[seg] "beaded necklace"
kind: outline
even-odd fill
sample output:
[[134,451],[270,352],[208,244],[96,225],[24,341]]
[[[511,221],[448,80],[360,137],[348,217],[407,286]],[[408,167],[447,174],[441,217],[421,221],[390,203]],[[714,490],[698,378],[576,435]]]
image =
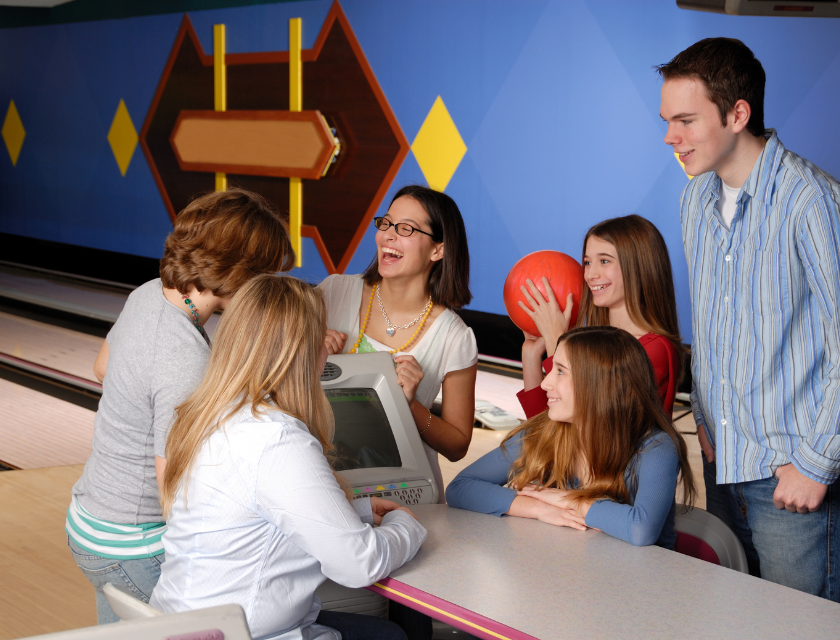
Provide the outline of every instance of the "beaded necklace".
[[196,307],[189,297],[185,294],[181,294],[185,304],[188,306],[193,317],[193,322],[201,334],[205,334],[205,331],[199,320],[199,315]]
[[[368,324],[373,301],[377,294],[378,288],[378,284],[374,284],[373,288],[363,323],[360,330],[358,337],[349,353],[357,353],[363,338],[365,330]],[[426,320],[434,307],[433,303],[430,303],[422,315],[418,327],[407,342],[400,347],[395,349],[389,350],[390,354],[403,351],[412,344],[418,335],[422,330]]]

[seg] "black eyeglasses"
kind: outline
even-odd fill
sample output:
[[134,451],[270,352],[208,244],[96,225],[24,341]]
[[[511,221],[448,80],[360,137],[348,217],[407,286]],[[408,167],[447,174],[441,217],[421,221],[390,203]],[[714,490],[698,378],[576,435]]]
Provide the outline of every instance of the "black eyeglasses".
[[375,228],[381,231],[385,231],[392,226],[395,228],[397,234],[404,237],[411,236],[414,231],[422,233],[434,239],[436,239],[434,235],[412,226],[407,223],[394,223],[384,217],[377,217],[373,220]]

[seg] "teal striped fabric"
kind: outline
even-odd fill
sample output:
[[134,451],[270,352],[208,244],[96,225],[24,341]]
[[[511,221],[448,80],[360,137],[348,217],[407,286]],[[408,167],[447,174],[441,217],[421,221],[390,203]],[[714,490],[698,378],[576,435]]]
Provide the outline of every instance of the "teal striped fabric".
[[113,523],[96,518],[86,511],[79,502],[77,496],[73,496],[67,512],[65,527],[66,532],[78,546],[98,556],[116,559],[129,559],[148,558],[165,552],[161,538],[167,528],[165,522],[134,525],[126,525]]
[[691,293],[693,330],[692,359],[694,415],[716,447],[718,483],[746,482],[770,477],[778,466],[791,462],[802,474],[828,485],[840,475],[840,316],[840,183],[808,161],[786,150],[773,130],[767,130],[767,145],[739,194],[736,212],[729,231],[722,223],[716,208],[721,182],[717,174],[709,173],[692,178],[681,199],[681,217]]

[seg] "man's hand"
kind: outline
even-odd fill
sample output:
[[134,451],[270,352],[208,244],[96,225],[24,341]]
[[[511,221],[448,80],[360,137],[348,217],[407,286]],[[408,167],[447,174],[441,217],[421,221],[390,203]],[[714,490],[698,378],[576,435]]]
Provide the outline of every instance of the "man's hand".
[[701,424],[697,424],[697,433],[702,452],[708,463],[714,462],[715,458],[715,450],[711,445],[707,437],[704,426]]
[[404,511],[416,519],[416,516],[406,507],[402,506],[395,502],[377,497],[370,497],[371,505],[375,525],[380,525],[385,515],[390,512],[396,510]]
[[813,480],[799,472],[791,463],[776,468],[775,476],[779,479],[779,483],[774,493],[774,505],[779,509],[785,509],[792,513],[808,513],[818,510],[824,499],[828,486]]

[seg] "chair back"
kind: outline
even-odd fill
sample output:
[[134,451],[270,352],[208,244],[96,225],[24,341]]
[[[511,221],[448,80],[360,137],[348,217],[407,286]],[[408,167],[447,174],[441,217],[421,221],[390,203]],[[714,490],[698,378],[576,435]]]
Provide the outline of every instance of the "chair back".
[[719,518],[702,509],[695,507],[684,513],[684,505],[678,504],[675,520],[675,528],[677,535],[675,551],[744,573],[749,573],[746,556],[742,544],[733,531]]
[[164,615],[161,611],[142,601],[112,583],[106,583],[103,588],[103,592],[109,604],[115,615],[123,621],[145,618]]
[[173,614],[162,614],[151,617],[48,634],[30,637],[30,640],[163,640],[174,638],[209,640],[252,640],[243,609],[237,603]]

